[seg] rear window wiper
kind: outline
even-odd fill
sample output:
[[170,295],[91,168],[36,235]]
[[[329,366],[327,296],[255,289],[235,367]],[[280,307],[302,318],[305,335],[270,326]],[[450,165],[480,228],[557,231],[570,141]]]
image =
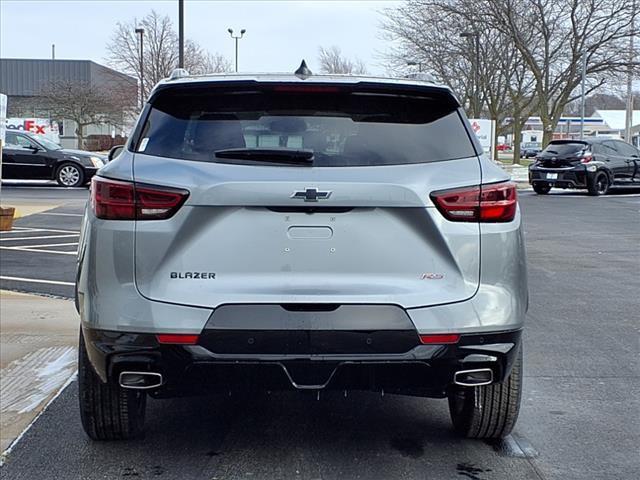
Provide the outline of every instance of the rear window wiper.
[[215,157],[224,159],[247,160],[261,162],[307,165],[312,165],[314,153],[312,150],[274,149],[257,148],[233,148],[215,151]]

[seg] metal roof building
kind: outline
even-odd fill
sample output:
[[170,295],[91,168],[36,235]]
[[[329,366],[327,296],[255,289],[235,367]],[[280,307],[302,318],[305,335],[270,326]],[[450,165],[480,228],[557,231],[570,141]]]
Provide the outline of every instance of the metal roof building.
[[10,96],[30,97],[38,96],[39,92],[48,82],[57,81],[67,81],[75,83],[89,83],[93,85],[103,85],[116,81],[128,85],[132,88],[137,88],[137,79],[98,64],[89,60],[62,60],[40,59],[0,59],[0,92]]
[[[44,95],[47,89],[58,88],[59,84],[79,84],[96,87],[121,98],[128,98],[130,94],[134,105],[137,94],[138,84],[136,79],[89,60],[17,59],[2,58],[0,62],[0,93],[7,94],[7,117],[19,125],[19,120],[28,118],[41,120],[51,126],[52,131],[57,132],[52,140],[59,141],[64,147],[75,147],[80,141],[76,129],[76,123],[69,119],[52,118],[50,103]],[[84,136],[114,136],[115,127],[105,124],[95,124],[84,127],[83,132]]]

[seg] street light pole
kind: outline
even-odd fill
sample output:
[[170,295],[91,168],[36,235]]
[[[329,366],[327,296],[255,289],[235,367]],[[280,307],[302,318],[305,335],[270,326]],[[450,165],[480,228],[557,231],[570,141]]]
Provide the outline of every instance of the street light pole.
[[[629,39],[629,61],[627,81],[627,98],[625,122],[625,141],[632,144],[631,131],[633,120],[633,94],[632,90],[633,84],[633,73],[634,51],[634,36],[632,35]],[[632,5],[632,13],[631,30],[635,31],[636,4],[635,0]]]
[[140,44],[139,49],[139,57],[140,79],[140,110],[142,110],[144,105],[144,81],[143,58],[143,46],[144,28],[136,28],[135,31],[136,34],[139,34],[139,40]]
[[184,0],[178,0],[178,25],[179,55],[178,68],[184,68]]
[[470,31],[468,32],[462,32],[459,36],[462,38],[474,38],[474,60],[472,61],[474,84],[473,86],[474,98],[472,103],[474,112],[474,116],[478,117],[482,106],[480,96],[480,51],[479,32],[475,31]]
[[230,35],[235,41],[235,71],[237,74],[238,70],[238,43],[239,39],[243,38],[243,36],[246,32],[246,29],[241,29],[240,34],[241,35],[234,36],[234,32],[232,28],[228,28],[228,31]]
[[586,68],[586,62],[587,64],[586,55],[586,50],[583,50],[582,54],[581,77],[581,103],[580,140],[583,140],[584,136],[585,109],[585,90]]

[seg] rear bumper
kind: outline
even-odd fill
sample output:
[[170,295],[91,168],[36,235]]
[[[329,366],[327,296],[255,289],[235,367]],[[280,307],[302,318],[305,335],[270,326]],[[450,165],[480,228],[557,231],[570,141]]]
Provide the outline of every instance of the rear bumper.
[[263,390],[364,390],[442,398],[453,384],[455,372],[490,368],[494,382],[500,382],[508,375],[521,343],[521,330],[462,335],[458,343],[447,345],[421,345],[416,330],[391,331],[323,331],[205,330],[196,345],[161,345],[153,334],[116,332],[85,328],[83,329],[90,361],[103,381],[118,381],[121,372],[151,372],[162,374],[162,385],[148,391],[156,397],[169,397],[210,392],[225,392]]
[[582,164],[574,168],[568,169],[560,169],[537,167],[531,167],[529,170],[529,180],[530,184],[543,184],[558,188],[587,188],[590,178],[590,174]]

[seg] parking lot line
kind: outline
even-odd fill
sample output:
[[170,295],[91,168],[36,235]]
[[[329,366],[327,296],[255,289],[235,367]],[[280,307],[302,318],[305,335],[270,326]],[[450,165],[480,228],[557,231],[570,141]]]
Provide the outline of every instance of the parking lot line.
[[57,235],[35,236],[24,237],[12,238],[0,238],[0,241],[8,241],[29,240],[50,239],[54,238],[58,238],[79,237],[79,232],[74,234]]
[[27,245],[13,246],[3,247],[6,249],[15,249],[38,248],[44,248],[64,246],[77,246],[79,242],[71,242],[69,243],[46,244],[42,245],[38,244],[32,245]]
[[39,214],[41,215],[58,216],[66,216],[83,217],[83,214],[65,213],[45,212],[43,212]]
[[32,283],[38,283],[58,285],[75,286],[75,283],[71,282],[58,281],[54,280],[48,280],[27,278],[7,276],[0,276],[0,280],[14,281]]
[[69,230],[53,229],[33,227],[18,227],[14,226],[12,231],[4,232],[2,233],[13,233],[14,230],[19,230],[24,233],[29,232],[41,232],[64,233],[80,233],[79,231]]
[[69,255],[77,255],[77,251],[69,252],[63,251],[47,250],[43,250],[35,248],[24,248],[19,246],[9,247],[4,246],[0,246],[0,249],[6,250],[19,251],[33,252],[44,253],[56,254]]

